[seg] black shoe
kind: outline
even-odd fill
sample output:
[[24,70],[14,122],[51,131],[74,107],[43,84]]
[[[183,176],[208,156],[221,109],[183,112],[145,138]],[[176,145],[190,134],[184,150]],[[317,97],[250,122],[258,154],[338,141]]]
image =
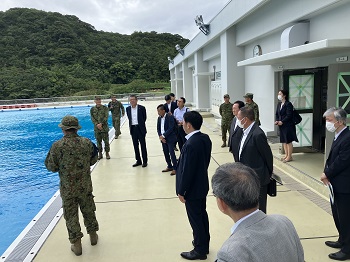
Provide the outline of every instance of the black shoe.
[[345,260],[350,259],[350,254],[346,254],[341,251],[337,251],[339,252],[329,254],[329,258],[336,260],[344,261]]
[[147,165],[149,164],[146,163],[142,164],[143,169],[145,167],[147,167]]
[[132,167],[136,167],[142,165],[142,163],[138,162],[136,162],[136,163],[132,165]]
[[183,252],[182,251],[181,256],[184,258],[188,260],[197,260],[197,259],[201,260],[205,260],[207,259],[207,255],[205,254],[202,255],[198,253],[194,250],[192,250],[188,252]]
[[342,247],[342,243],[341,245],[338,241],[325,241],[325,244],[330,247],[333,248],[340,248]]
[[[194,248],[195,247],[194,242],[194,240],[192,240],[192,244]],[[209,254],[209,250],[207,250],[206,252],[207,256]]]

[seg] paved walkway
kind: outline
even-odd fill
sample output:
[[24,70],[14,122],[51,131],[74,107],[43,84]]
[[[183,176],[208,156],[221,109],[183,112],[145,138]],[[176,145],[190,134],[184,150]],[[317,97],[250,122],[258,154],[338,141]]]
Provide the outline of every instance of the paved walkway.
[[[149,164],[147,168],[137,167],[133,169],[132,165],[135,161],[131,139],[127,123],[122,128],[122,135],[111,143],[111,160],[101,159],[92,173],[97,213],[97,217],[100,224],[99,243],[95,246],[90,246],[88,234],[82,239],[83,249],[83,256],[77,257],[71,252],[63,217],[59,222],[44,244],[36,257],[34,261],[96,261],[169,262],[186,261],[180,257],[180,252],[191,250],[192,232],[188,222],[184,205],[180,203],[175,194],[175,178],[166,173],[161,172],[166,166],[161,147],[156,131],[156,123],[157,115],[156,106],[163,101],[141,101],[147,108],[148,117],[147,124],[148,133],[146,138],[149,157]],[[294,156],[295,161],[285,164],[279,161],[278,144],[271,144],[274,155],[275,172],[281,175],[284,182],[284,186],[278,186],[278,196],[274,198],[268,198],[268,214],[277,213],[285,215],[291,219],[297,230],[304,248],[306,261],[331,261],[327,255],[335,250],[324,245],[325,240],[335,240],[337,234],[332,217],[329,213],[329,205],[326,199],[300,181],[300,177],[296,180],[283,172],[294,173],[300,173],[299,169],[309,176],[313,176],[317,180],[322,169],[323,154],[299,154]],[[211,241],[210,252],[207,261],[214,261],[217,253],[224,241],[229,237],[233,221],[219,211],[214,197],[210,190],[208,198],[208,211],[210,222]],[[213,143],[212,157],[209,169],[210,178],[219,165],[233,161],[232,155],[228,152],[228,148],[221,148],[221,139],[219,129],[213,118],[205,118],[202,132],[209,134]]]

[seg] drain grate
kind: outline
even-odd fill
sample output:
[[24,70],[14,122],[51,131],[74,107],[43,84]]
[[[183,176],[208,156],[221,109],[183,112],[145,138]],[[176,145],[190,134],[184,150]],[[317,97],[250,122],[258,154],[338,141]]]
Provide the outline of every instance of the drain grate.
[[28,231],[20,240],[16,246],[12,249],[8,255],[4,255],[1,257],[1,261],[12,262],[20,262],[25,261],[26,257],[28,256],[35,245],[58,213],[62,206],[62,201],[60,195],[58,195],[51,204],[40,217],[31,227]]
[[292,191],[296,191],[298,192],[315,204],[329,214],[332,215],[331,209],[329,201],[326,200],[303,184],[295,180],[291,177],[277,170],[274,170],[274,174],[275,173],[280,176],[283,182],[285,187]]

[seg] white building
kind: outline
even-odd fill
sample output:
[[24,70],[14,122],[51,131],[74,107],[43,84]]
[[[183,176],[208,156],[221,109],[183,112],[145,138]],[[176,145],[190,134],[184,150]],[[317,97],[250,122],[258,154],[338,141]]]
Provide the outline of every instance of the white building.
[[350,113],[350,64],[348,60],[350,53],[350,0],[232,0],[210,21],[204,21],[209,27],[210,32],[206,35],[200,31],[183,50],[183,55],[179,53],[169,64],[172,91],[179,97],[184,96],[197,110],[208,110],[218,116],[218,106],[223,102],[223,95],[227,93],[231,95],[231,102],[238,100],[244,101],[243,95],[248,92],[253,93],[255,102],[259,105],[261,128],[268,134],[276,134],[277,130],[274,122],[278,90],[283,88],[290,91],[290,100],[302,115],[303,120],[297,128],[299,147],[325,151],[325,124],[322,114],[330,106],[341,106]]

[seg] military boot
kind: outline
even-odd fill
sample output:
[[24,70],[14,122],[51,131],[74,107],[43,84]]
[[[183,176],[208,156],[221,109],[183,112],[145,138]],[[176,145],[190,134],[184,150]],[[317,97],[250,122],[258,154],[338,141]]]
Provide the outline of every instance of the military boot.
[[102,159],[103,157],[102,152],[99,152],[98,155],[98,160]]
[[96,232],[93,232],[89,234],[90,236],[90,241],[91,245],[96,245],[98,241],[98,236]]
[[110,157],[109,152],[106,152],[106,159],[110,159]]
[[75,243],[71,245],[71,249],[77,257],[78,256],[82,255],[82,248],[81,239],[79,238]]

